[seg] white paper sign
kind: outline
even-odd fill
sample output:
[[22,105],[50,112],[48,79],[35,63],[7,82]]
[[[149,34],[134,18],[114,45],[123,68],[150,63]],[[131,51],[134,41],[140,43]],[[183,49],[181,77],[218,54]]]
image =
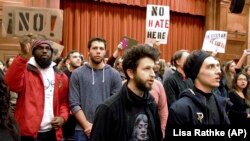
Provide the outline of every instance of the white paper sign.
[[227,32],[223,31],[212,30],[208,30],[205,35],[203,43],[202,50],[208,51],[221,53],[225,53],[226,44],[227,38]]
[[159,41],[161,45],[162,44],[167,44],[167,40],[169,28],[170,20],[170,10],[169,6],[155,5],[147,5],[146,24],[146,33],[145,38],[146,36],[145,43],[152,45],[155,41]]
[[62,40],[62,33],[63,15],[63,11],[59,9],[40,8],[34,7],[27,7],[7,6],[3,6],[3,28],[2,35],[4,36],[8,36],[17,37],[24,36],[30,34],[36,35],[45,38],[55,40]]

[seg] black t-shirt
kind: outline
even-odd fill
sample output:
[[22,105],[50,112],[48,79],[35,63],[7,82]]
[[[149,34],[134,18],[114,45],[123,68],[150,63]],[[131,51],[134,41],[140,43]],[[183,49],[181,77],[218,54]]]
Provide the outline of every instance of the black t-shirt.
[[127,116],[128,128],[130,129],[128,129],[130,136],[130,140],[128,141],[136,141],[143,140],[147,141],[150,140],[150,135],[149,131],[150,126],[149,123],[149,119],[145,111],[145,109],[147,98],[146,100],[147,96],[145,93],[143,97],[140,97],[135,94],[130,90],[128,90],[129,96],[129,98],[136,104],[133,106],[134,107],[130,109],[129,114],[125,114],[131,116]]

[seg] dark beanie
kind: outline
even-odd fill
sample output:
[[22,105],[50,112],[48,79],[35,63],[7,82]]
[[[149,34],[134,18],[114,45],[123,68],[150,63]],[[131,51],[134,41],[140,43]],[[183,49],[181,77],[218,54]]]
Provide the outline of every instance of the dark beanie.
[[49,40],[37,39],[38,40],[34,40],[32,43],[32,54],[34,54],[34,52],[37,46],[43,45],[44,44],[48,45],[51,49],[52,53],[53,51],[53,49],[50,41]]
[[204,60],[208,57],[210,56],[207,52],[199,50],[200,51],[193,51],[187,58],[185,62],[183,67],[186,77],[190,78],[194,81],[196,78],[199,72]]

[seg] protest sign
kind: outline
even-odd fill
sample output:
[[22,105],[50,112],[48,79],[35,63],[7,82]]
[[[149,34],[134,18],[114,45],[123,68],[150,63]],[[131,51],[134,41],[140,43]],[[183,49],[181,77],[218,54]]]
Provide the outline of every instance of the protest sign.
[[202,50],[207,51],[222,53],[226,53],[225,52],[227,37],[227,32],[225,31],[212,30],[208,30],[205,35],[203,43]]
[[51,43],[53,50],[53,57],[54,59],[60,57],[62,52],[64,48],[65,47],[55,42],[51,42]]
[[169,6],[155,5],[147,5],[146,24],[146,36],[145,43],[152,45],[156,40],[160,42],[160,44],[167,44],[167,40],[169,28],[170,20],[170,10]]
[[127,49],[132,47],[138,44],[138,41],[132,38],[125,36],[124,36],[121,41],[122,45],[122,49]]
[[34,7],[26,7],[8,6],[4,5],[6,6],[3,6],[3,28],[2,35],[4,36],[17,37],[21,37],[29,34],[36,35],[36,36],[53,40],[59,40],[59,42],[62,38],[62,33],[63,15],[63,11],[59,9],[40,8]]

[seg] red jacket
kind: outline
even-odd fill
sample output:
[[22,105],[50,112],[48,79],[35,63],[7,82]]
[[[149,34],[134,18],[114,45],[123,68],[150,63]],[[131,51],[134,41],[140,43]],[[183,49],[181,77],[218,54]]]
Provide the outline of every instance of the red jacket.
[[[17,102],[15,113],[15,117],[18,123],[21,132],[21,136],[31,136],[36,137],[42,120],[44,108],[44,86],[41,73],[39,71],[36,67],[32,65],[27,63],[28,61],[18,55],[14,60],[12,64],[8,70],[5,77],[6,82],[10,89],[10,90],[18,93],[18,97]],[[54,94],[53,101],[53,105],[54,117],[59,116],[63,117],[66,122],[69,114],[68,93],[68,79],[66,75],[55,68],[54,67],[55,77]],[[62,128],[56,130],[56,135],[58,141],[62,138]]]

